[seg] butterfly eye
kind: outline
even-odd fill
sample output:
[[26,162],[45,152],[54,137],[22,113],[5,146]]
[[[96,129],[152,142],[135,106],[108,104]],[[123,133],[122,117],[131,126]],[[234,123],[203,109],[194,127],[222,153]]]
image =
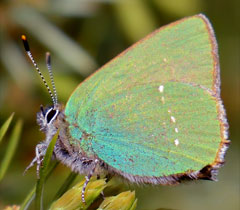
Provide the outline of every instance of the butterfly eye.
[[59,111],[58,110],[50,109],[46,115],[46,119],[48,124],[53,120],[55,119]]

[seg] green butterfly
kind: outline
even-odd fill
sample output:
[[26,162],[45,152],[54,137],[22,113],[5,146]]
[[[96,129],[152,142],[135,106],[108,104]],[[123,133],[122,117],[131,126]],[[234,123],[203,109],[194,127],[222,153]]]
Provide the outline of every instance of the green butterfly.
[[[85,189],[92,175],[106,169],[110,174],[118,174],[132,182],[169,185],[167,184],[175,184],[187,179],[204,179],[215,180],[218,169],[224,161],[224,155],[229,143],[227,131],[228,125],[224,108],[220,96],[220,73],[216,39],[210,23],[204,15],[201,14],[185,18],[161,28],[135,44],[108,63],[78,86],[68,100],[65,109],[58,104],[56,92],[52,94],[43,77],[43,81],[48,88],[53,100],[53,106],[46,108],[42,108],[38,115],[38,123],[46,135],[46,140],[36,146],[36,155],[29,167],[37,163],[38,170],[49,143],[59,128],[59,135],[54,151],[56,158],[76,172],[87,175],[82,194],[83,203]],[[33,59],[25,35],[23,38],[25,49],[39,72],[38,67]]]

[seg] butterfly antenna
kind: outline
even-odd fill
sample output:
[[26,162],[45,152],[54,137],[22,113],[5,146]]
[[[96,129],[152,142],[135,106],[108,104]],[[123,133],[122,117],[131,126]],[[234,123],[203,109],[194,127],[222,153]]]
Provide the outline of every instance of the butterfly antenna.
[[35,61],[30,50],[30,49],[27,39],[25,35],[22,35],[21,38],[22,39],[25,50],[26,51],[28,56],[32,62],[34,66],[41,78],[49,93],[51,97],[52,101],[55,107],[56,103],[55,99],[45,79]]
[[51,62],[51,56],[49,52],[47,52],[46,55],[46,63],[50,78],[53,91],[55,100],[55,104],[57,104],[58,100],[57,95],[57,93],[54,80],[52,71]]

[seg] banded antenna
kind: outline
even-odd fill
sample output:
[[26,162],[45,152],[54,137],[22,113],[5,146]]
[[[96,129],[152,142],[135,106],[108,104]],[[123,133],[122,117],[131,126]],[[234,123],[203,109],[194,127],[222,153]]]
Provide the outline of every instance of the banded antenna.
[[[34,66],[41,78],[51,97],[54,107],[57,105],[57,98],[54,97],[50,88],[46,81],[37,64],[34,59],[30,50],[30,49],[27,39],[25,35],[22,35],[21,38],[22,39],[25,50],[27,53],[27,54]],[[50,76],[51,80],[53,80],[52,77],[52,73]],[[55,88],[55,84],[54,87],[54,89],[56,92]],[[53,82],[52,84],[54,84]],[[50,68],[51,70],[51,67]]]
[[55,100],[55,104],[57,104],[58,100],[57,95],[57,93],[54,80],[52,71],[51,62],[51,56],[49,52],[47,52],[46,55],[46,63],[50,78],[53,91]]

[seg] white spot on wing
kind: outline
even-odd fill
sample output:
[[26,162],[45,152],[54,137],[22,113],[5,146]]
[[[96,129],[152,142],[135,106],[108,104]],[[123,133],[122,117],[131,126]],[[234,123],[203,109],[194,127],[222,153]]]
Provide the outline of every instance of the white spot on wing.
[[159,88],[160,93],[163,93],[164,90],[164,86],[162,85],[160,85]]
[[[163,95],[164,90],[164,86],[162,85],[160,85],[158,89],[161,94],[162,94],[161,99],[161,101],[164,105],[165,101],[164,94]],[[168,111],[167,111],[170,117],[170,119],[172,123],[176,123],[176,118],[170,114],[172,113],[170,108],[169,107]],[[176,139],[175,138],[174,143],[177,147],[179,145],[179,141],[180,140]],[[174,130],[177,135],[179,132],[178,128],[176,127],[175,126]],[[165,122],[162,123],[164,127],[166,124]]]
[[174,116],[171,116],[171,120],[174,124],[176,121],[176,120]]
[[177,147],[179,144],[179,140],[177,139],[175,139],[174,142]]

